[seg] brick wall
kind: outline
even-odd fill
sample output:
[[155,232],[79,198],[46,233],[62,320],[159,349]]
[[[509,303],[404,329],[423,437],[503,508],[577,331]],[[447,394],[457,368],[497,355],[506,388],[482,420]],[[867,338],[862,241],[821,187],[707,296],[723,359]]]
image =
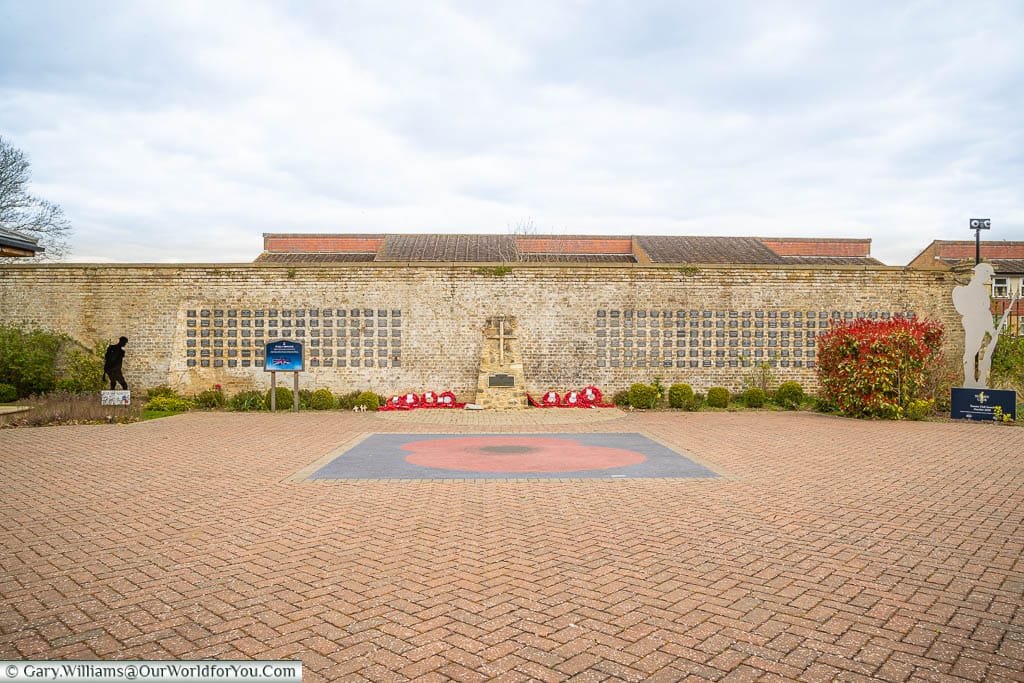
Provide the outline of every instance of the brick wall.
[[[269,386],[269,376],[255,364],[255,338],[239,336],[273,312],[279,325],[273,332],[303,333],[311,361],[313,338],[318,339],[318,364],[302,375],[303,386],[341,391],[368,387],[381,393],[450,388],[469,398],[476,384],[483,324],[488,316],[514,315],[530,392],[571,388],[593,383],[608,392],[660,376],[665,383],[688,381],[701,391],[714,384],[739,389],[753,359],[774,361],[778,379],[796,379],[812,389],[815,381],[810,331],[818,332],[828,317],[879,316],[910,311],[943,321],[957,338],[961,327],[948,297],[953,283],[951,274],[880,267],[678,267],[598,264],[569,268],[537,264],[515,265],[505,276],[482,264],[387,265],[374,263],[321,266],[0,264],[0,322],[35,325],[62,331],[85,343],[130,336],[125,374],[136,387],[167,383],[191,392],[219,382],[231,390]],[[342,329],[349,331],[345,345],[361,334],[359,348],[340,344]],[[337,327],[340,313],[345,313],[346,327]]]

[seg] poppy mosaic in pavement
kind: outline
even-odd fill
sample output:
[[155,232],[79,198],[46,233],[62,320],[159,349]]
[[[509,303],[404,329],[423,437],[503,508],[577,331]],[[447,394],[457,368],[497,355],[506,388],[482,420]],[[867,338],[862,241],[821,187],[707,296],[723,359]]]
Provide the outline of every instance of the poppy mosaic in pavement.
[[509,478],[710,478],[719,476],[707,468],[639,433],[606,433],[564,434],[373,434],[337,457],[311,475],[310,479],[483,479]]

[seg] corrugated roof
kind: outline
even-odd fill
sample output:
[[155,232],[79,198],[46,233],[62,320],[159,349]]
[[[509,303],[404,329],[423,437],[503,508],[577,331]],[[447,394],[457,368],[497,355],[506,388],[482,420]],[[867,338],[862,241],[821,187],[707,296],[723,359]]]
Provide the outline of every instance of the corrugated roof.
[[[1024,259],[986,259],[984,261],[991,264],[997,274],[1009,275],[1018,274],[1024,274]],[[961,264],[968,265],[973,265],[974,259],[954,259],[944,258],[940,261],[951,267]]]
[[885,265],[873,257],[855,256],[781,256],[782,263],[793,264],[820,265]]
[[375,259],[380,261],[486,262],[514,261],[517,252],[513,237],[508,235],[427,234],[423,235],[404,235],[392,234],[387,236]]
[[635,238],[638,245],[654,263],[697,263],[776,264],[784,263],[783,259],[756,238],[739,237],[687,236],[640,236]]

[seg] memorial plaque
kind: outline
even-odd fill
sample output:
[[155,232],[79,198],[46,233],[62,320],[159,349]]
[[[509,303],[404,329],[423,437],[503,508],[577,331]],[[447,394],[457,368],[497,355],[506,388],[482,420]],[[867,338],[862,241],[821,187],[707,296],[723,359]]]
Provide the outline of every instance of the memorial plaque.
[[1003,415],[1010,416],[1011,419],[1016,419],[1016,393],[1011,390],[1003,390],[964,388],[951,388],[951,417],[955,419],[965,419],[991,421],[995,420],[995,409],[999,407]]
[[488,388],[511,388],[515,386],[514,376],[507,374],[492,374],[488,376]]

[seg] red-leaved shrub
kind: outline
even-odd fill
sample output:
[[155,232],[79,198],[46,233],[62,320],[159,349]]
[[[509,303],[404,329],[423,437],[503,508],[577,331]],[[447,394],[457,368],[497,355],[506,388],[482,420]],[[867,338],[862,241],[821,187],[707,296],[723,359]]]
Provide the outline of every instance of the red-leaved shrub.
[[939,354],[944,332],[940,322],[898,318],[887,320],[859,319],[834,325],[818,338],[818,372],[821,403],[835,407],[843,414],[859,417],[901,418],[908,403],[916,399],[933,397],[921,395],[925,389],[926,368],[930,361]]

